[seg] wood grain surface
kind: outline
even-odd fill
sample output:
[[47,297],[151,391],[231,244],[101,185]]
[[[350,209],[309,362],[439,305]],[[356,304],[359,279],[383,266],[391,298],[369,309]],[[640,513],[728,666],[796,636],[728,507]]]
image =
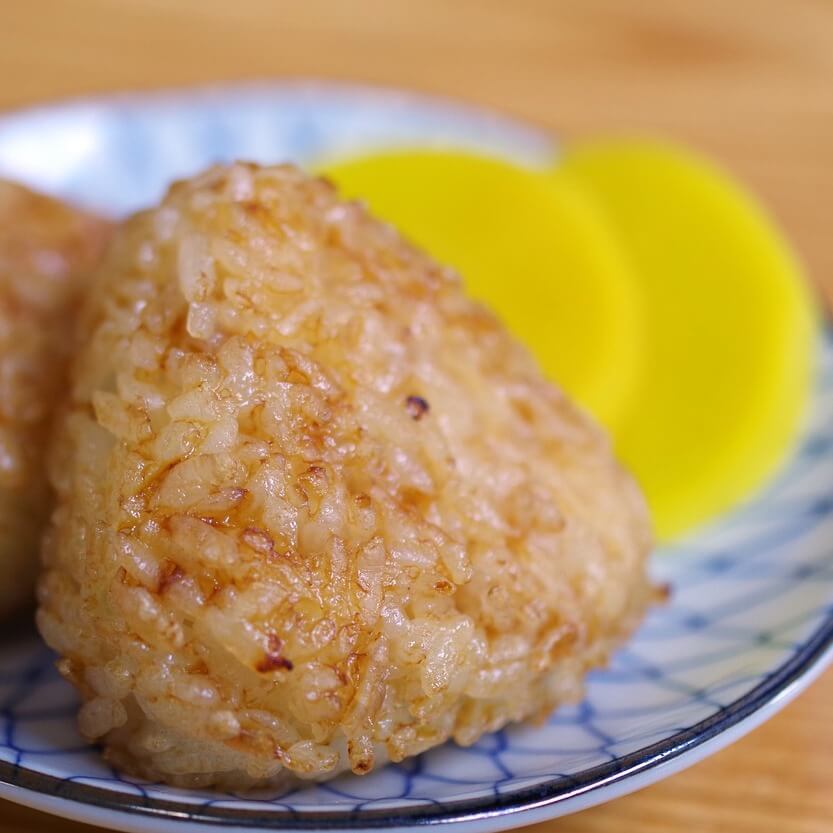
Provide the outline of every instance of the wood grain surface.
[[[570,138],[609,132],[648,133],[684,141],[718,158],[758,192],[787,230],[818,286],[833,300],[833,2],[825,0],[515,0],[305,0],[301,3],[255,0],[0,0],[0,110],[100,91],[144,89],[222,80],[296,76],[359,80],[450,95],[516,114]],[[829,671],[806,693],[760,730],[694,768],[617,802],[529,829],[541,833],[589,833],[638,832],[829,833],[833,828],[833,672]],[[85,827],[0,802],[0,832],[93,831]]]

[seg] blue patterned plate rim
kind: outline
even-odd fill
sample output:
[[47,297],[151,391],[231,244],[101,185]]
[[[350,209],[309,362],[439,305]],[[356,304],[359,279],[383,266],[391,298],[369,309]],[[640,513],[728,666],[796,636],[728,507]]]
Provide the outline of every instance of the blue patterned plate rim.
[[109,810],[125,812],[167,820],[235,827],[243,825],[272,829],[315,830],[323,825],[331,829],[395,828],[436,823],[479,821],[502,815],[543,808],[613,784],[666,763],[708,742],[777,700],[787,702],[799,682],[814,671],[821,671],[833,658],[833,614],[832,610],[817,630],[793,656],[750,692],[704,720],[666,739],[604,764],[590,768],[574,776],[562,776],[531,788],[484,798],[441,802],[427,806],[416,806],[399,809],[363,809],[359,811],[295,811],[279,807],[266,812],[191,804],[166,799],[146,798],[73,782],[13,765],[0,761],[0,783]]
[[[761,683],[706,718],[655,743],[571,775],[559,775],[532,787],[476,798],[440,801],[398,808],[304,811],[272,804],[268,811],[229,808],[126,793],[73,781],[0,760],[0,784],[104,810],[125,813],[160,822],[175,821],[221,827],[302,830],[335,829],[350,830],[415,827],[428,824],[483,821],[549,807],[612,786],[672,762],[738,727],[735,737],[756,726],[755,716],[767,707],[782,708],[833,660],[833,605],[827,609],[819,626],[785,662],[767,674]],[[449,97],[346,82],[300,80],[281,82],[257,81],[74,98],[0,113],[0,127],[33,114],[53,112],[80,106],[145,106],[149,104],[176,105],[178,100],[210,99],[230,94],[296,93],[301,96],[319,94],[360,96],[372,101],[403,100],[457,112],[499,126],[525,138],[530,148],[541,144],[543,132],[535,126],[489,109],[458,102]],[[833,321],[825,322],[823,340],[833,349]]]
[[521,117],[513,114],[509,111],[462,100],[451,95],[376,83],[308,77],[282,79],[254,78],[249,80],[223,81],[201,84],[71,95],[0,110],[0,124],[19,116],[27,118],[39,113],[54,113],[63,109],[74,110],[83,107],[119,107],[143,109],[149,105],[174,105],[186,100],[191,103],[208,102],[231,95],[254,96],[262,95],[327,96],[348,96],[354,100],[380,101],[384,100],[427,105],[453,113],[471,116],[502,124],[505,128],[551,144],[554,140],[545,127],[527,116]]
[[[299,78],[281,81],[256,80],[100,94],[73,97],[0,111],[0,142],[5,142],[22,128],[24,134],[32,133],[33,123],[43,120],[37,129],[48,134],[54,127],[53,117],[108,110],[129,117],[152,107],[163,113],[174,112],[184,105],[191,106],[297,104],[304,106],[350,102],[354,106],[372,109],[382,105],[386,108],[418,109],[449,124],[475,125],[484,137],[483,150],[495,150],[499,145],[518,159],[532,165],[544,164],[558,154],[558,144],[554,136],[543,126],[485,106],[459,101],[450,96],[346,81],[332,81]],[[23,171],[8,168],[5,159],[0,158],[0,176],[10,175],[34,187],[96,211],[106,209],[87,195],[66,190],[65,183],[57,187],[49,176],[44,180],[26,164]],[[193,174],[194,170],[176,171],[173,180]],[[263,161],[238,152],[234,157]],[[147,205],[129,205],[129,213]],[[349,146],[338,149],[341,154],[355,149]],[[156,203],[161,194],[155,194],[147,204]],[[452,128],[453,141],[460,138]],[[223,161],[222,155],[211,161]],[[116,210],[117,217],[125,212]]]

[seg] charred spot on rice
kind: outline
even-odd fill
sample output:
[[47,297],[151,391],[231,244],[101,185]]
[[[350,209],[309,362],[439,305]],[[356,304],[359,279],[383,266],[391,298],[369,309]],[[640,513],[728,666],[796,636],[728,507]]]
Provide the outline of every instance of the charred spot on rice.
[[419,420],[429,412],[430,408],[429,403],[422,397],[414,395],[409,395],[406,400],[406,408],[412,419]]

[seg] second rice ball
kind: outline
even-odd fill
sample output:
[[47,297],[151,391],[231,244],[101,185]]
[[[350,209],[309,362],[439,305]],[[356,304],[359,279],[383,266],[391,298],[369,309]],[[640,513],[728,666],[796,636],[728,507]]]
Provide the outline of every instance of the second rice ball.
[[44,458],[55,404],[64,394],[67,365],[73,349],[72,336],[73,320],[88,272],[92,269],[109,235],[109,224],[50,197],[32,191],[16,183],[0,179],[0,577],[0,618],[16,612],[33,602],[41,533],[50,513],[51,497],[47,483]]

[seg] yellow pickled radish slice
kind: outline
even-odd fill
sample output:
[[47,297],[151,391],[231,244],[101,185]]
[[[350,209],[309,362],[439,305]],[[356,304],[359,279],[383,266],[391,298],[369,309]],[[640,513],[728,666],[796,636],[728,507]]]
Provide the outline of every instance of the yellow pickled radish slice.
[[493,308],[535,355],[546,374],[603,421],[613,421],[631,385],[639,355],[639,310],[630,273],[595,204],[566,177],[549,176],[493,158],[455,150],[395,150],[336,162],[320,168],[348,197],[361,198],[376,215],[390,222],[439,261],[455,268],[463,277],[469,293]]
[[640,372],[625,408],[612,426],[620,458],[632,469],[646,492],[660,538],[669,539],[710,519],[748,497],[772,475],[793,447],[810,394],[817,314],[809,288],[791,250],[762,209],[730,179],[696,156],[649,142],[609,141],[575,147],[561,161],[556,175],[572,174],[593,194],[624,247],[641,288],[644,307],[643,357]]

